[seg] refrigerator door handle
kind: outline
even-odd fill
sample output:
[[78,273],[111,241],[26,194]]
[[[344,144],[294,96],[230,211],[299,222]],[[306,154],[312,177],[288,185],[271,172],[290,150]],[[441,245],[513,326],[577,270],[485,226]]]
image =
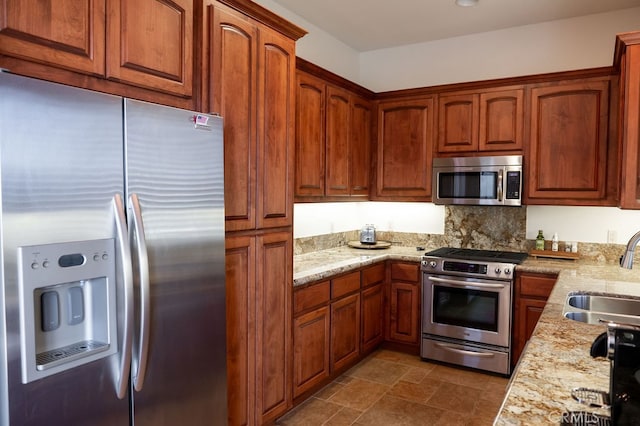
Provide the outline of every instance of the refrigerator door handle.
[[137,353],[134,353],[132,364],[132,377],[134,389],[138,392],[143,388],[147,364],[149,341],[150,313],[150,290],[148,257],[146,244],[141,210],[138,197],[135,193],[130,195],[128,204],[130,224],[129,231],[131,245],[137,249],[137,261],[139,281],[140,301],[140,307],[139,316],[140,320],[139,333],[137,345]]
[[122,340],[120,346],[120,357],[115,378],[116,394],[119,399],[123,399],[127,395],[128,387],[132,352],[133,308],[133,278],[130,247],[127,236],[127,226],[124,207],[120,194],[115,194],[112,200],[113,211],[115,220],[116,242],[120,257],[122,274],[121,276],[122,282],[123,296],[121,300],[122,304]]

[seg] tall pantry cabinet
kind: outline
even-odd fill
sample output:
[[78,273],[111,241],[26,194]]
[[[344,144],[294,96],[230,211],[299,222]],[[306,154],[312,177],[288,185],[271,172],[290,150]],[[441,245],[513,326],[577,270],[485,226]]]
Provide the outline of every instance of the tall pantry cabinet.
[[208,87],[203,96],[205,110],[220,112],[224,120],[225,150],[225,178],[227,326],[229,410],[229,424],[234,425],[269,423],[288,410],[292,403],[291,387],[293,240],[292,228],[294,156],[295,42],[305,32],[252,2],[236,0],[207,1],[204,14],[205,68],[209,70],[205,83]]

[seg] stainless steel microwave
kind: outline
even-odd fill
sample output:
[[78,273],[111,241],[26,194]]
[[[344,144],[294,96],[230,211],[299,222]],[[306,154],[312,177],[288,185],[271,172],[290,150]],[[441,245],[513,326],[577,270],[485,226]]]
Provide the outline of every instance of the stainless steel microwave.
[[433,158],[433,200],[435,204],[489,205],[508,206],[520,206],[522,202],[522,155],[510,155],[508,156],[465,157],[439,158]]

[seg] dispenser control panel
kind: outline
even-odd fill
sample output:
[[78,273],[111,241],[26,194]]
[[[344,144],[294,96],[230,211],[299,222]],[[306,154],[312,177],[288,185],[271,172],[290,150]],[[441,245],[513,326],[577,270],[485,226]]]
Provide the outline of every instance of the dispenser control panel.
[[18,247],[18,258],[20,293],[22,381],[26,383],[114,354],[117,350],[116,337],[116,313],[115,244],[113,239],[96,240]]

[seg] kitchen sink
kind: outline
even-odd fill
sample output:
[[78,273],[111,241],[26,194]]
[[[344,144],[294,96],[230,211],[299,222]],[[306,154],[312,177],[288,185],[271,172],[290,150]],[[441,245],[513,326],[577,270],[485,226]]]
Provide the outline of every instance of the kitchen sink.
[[598,324],[609,321],[640,325],[640,298],[629,296],[617,295],[609,294],[581,292],[579,293],[571,293],[567,296],[563,312],[564,317],[573,320],[590,324]]

